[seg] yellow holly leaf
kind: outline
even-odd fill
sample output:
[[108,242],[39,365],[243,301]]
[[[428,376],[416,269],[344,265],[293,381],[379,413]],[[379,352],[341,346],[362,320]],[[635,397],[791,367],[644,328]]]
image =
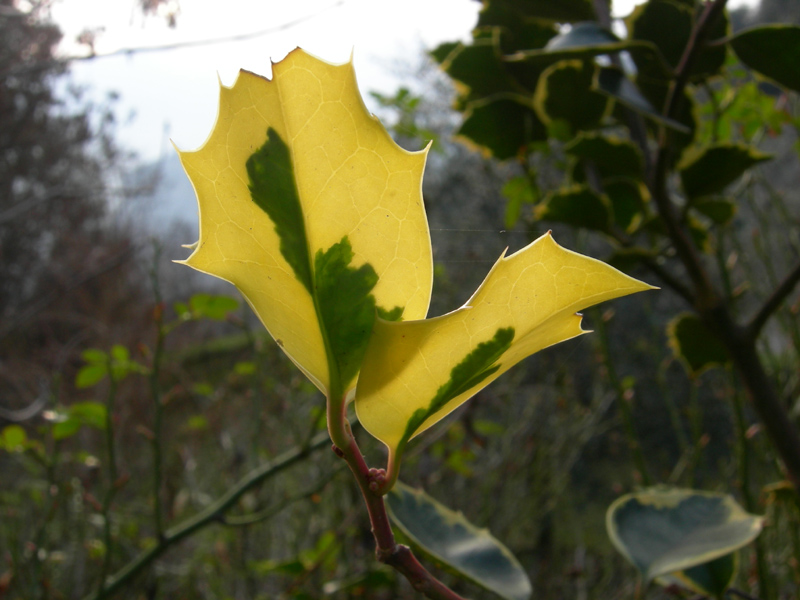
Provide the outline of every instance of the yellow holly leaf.
[[242,70],[232,88],[221,87],[218,119],[208,141],[196,152],[180,152],[181,161],[197,193],[200,219],[200,237],[185,265],[234,283],[280,346],[322,392],[341,398],[354,387],[376,312],[386,319],[424,319],[429,304],[432,281],[432,259],[428,227],[421,196],[421,182],[427,151],[408,152],[397,146],[377,120],[367,112],[357,88],[352,62],[334,66],[297,49],[273,67],[272,81]]
[[377,318],[363,363],[355,400],[357,416],[365,428],[389,448],[390,485],[405,446],[411,438],[433,425],[522,359],[544,348],[582,334],[581,317],[576,311],[610,299],[653,288],[624,274],[601,262],[561,248],[548,233],[511,256],[501,256],[474,295],[462,308],[440,317],[420,321],[390,322]]

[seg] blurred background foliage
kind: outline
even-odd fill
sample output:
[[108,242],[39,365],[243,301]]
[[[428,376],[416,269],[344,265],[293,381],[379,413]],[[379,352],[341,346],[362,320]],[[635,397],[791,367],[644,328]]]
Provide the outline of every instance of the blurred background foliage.
[[[187,230],[144,230],[123,207],[157,200],[177,177],[175,160],[141,167],[115,143],[112,105],[88,104],[76,88],[69,108],[53,92],[69,65],[52,54],[61,34],[48,18],[48,2],[36,1],[24,12],[12,0],[1,0],[0,9],[0,471],[0,598],[103,598],[102,580],[122,576],[115,598],[413,598],[410,586],[374,560],[372,539],[358,493],[324,442],[324,400],[270,340],[240,298],[167,262],[194,233]],[[636,574],[614,550],[604,530],[605,510],[622,493],[656,482],[733,493],[750,512],[766,515],[765,533],[742,554],[737,587],[764,600],[800,595],[800,505],[781,464],[725,355],[695,321],[673,320],[689,308],[679,294],[667,291],[625,299],[589,312],[586,325],[596,333],[537,354],[496,382],[409,450],[403,477],[503,540],[530,574],[537,598],[642,598]],[[641,267],[642,258],[597,234],[591,211],[563,210],[564,186],[586,183],[575,157],[590,156],[601,171],[605,149],[591,156],[591,134],[580,148],[573,140],[578,131],[596,126],[608,112],[606,97],[586,97],[600,107],[547,106],[547,93],[536,91],[534,117],[521,154],[500,123],[481,121],[480,86],[454,86],[453,81],[478,78],[489,94],[508,83],[479,62],[458,64],[450,44],[403,66],[406,85],[394,94],[374,94],[382,118],[400,145],[414,150],[433,140],[424,185],[436,266],[432,316],[460,307],[506,246],[513,252],[551,228],[560,245],[606,259],[635,276],[659,283]],[[746,313],[775,287],[800,252],[798,96],[765,83],[724,52],[720,74],[692,85],[694,139],[703,143],[742,142],[776,157],[732,180],[724,198],[707,199],[694,216],[696,241],[719,271],[729,302]],[[771,319],[758,347],[767,372],[795,425],[800,411],[798,297],[794,292]],[[758,9],[731,13],[732,28],[773,21],[800,23],[794,0],[763,0]],[[673,260],[656,222],[613,215],[625,235],[639,232]],[[584,79],[584,60],[548,69],[554,85],[572,69],[572,83]],[[456,590],[474,599],[492,596],[445,574]],[[384,450],[367,436],[359,436],[363,450],[377,464]],[[690,597],[677,589],[650,590],[647,598]],[[487,45],[486,28],[478,28],[471,49]],[[508,104],[498,118],[518,118],[519,109]],[[695,344],[696,362],[688,345],[679,359],[674,346]],[[145,2],[140,9],[153,12],[159,3]],[[179,11],[167,17],[180,28]]]

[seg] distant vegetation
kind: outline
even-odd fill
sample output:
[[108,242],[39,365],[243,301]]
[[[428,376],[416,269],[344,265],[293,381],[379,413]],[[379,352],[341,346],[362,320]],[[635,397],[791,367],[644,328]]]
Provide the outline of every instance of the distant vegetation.
[[[764,0],[759,9],[726,14],[723,1],[651,0],[627,19],[628,37],[608,38],[605,2],[486,0],[472,42],[441,45],[396,94],[375,95],[381,116],[401,146],[416,151],[433,138],[423,192],[434,246],[435,284],[431,316],[461,307],[506,245],[513,252],[552,228],[558,242],[663,288],[586,311],[585,326],[595,332],[529,358],[408,447],[401,478],[484,528],[510,548],[534,586],[534,598],[689,598],[714,595],[772,600],[797,597],[800,589],[800,450],[797,433],[800,390],[798,143],[800,73],[787,48],[800,48],[796,33],[772,47],[775,29],[760,39],[735,38],[732,29],[770,22],[800,23],[796,1]],[[126,201],[143,202],[169,187],[173,171],[140,166],[114,143],[113,103],[93,107],[77,96],[66,105],[53,91],[70,67],[52,54],[61,34],[49,20],[46,1],[0,0],[0,468],[0,598],[395,599],[420,597],[403,578],[375,560],[370,524],[352,477],[330,450],[323,397],[278,348],[234,289],[210,284],[169,261],[187,255],[177,244],[194,241],[195,230],[144,233],[115,209]],[[754,542],[714,563],[670,572],[669,586],[646,586],[647,564],[632,565],[615,548],[606,530],[606,511],[618,498],[658,484],[729,495],[749,513],[765,516],[764,531]],[[437,577],[466,598],[498,597],[433,562]],[[356,437],[371,465],[384,448],[356,427]],[[180,13],[170,10],[167,19],[180,28]],[[717,583],[697,583],[711,572]]]

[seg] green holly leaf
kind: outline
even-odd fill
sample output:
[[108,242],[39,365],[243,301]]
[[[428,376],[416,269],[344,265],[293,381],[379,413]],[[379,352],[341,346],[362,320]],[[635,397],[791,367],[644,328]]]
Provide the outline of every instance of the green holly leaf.
[[485,529],[478,528],[472,524],[459,512],[452,511],[423,492],[398,482],[385,499],[393,522],[409,539],[416,548],[467,579],[507,600],[528,600],[532,593],[532,586],[524,570],[511,552]]
[[677,583],[697,592],[721,597],[734,578],[736,563],[732,553],[756,539],[763,526],[763,518],[744,511],[730,495],[659,486],[623,496],[614,502],[608,509],[606,523],[608,533],[614,546],[636,567],[647,582],[655,580],[667,584]]

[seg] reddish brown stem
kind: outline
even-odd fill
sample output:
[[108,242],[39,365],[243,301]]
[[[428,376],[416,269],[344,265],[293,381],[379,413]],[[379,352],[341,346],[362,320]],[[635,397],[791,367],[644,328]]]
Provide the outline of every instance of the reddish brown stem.
[[371,489],[372,478],[368,467],[353,435],[345,414],[346,407],[345,403],[332,403],[329,399],[328,406],[328,428],[334,443],[334,452],[346,461],[358,484],[366,505],[376,546],[376,556],[379,561],[392,567],[405,577],[411,584],[413,588],[431,600],[466,600],[437,579],[421,565],[408,547],[396,543],[391,526],[383,497],[380,492]]

